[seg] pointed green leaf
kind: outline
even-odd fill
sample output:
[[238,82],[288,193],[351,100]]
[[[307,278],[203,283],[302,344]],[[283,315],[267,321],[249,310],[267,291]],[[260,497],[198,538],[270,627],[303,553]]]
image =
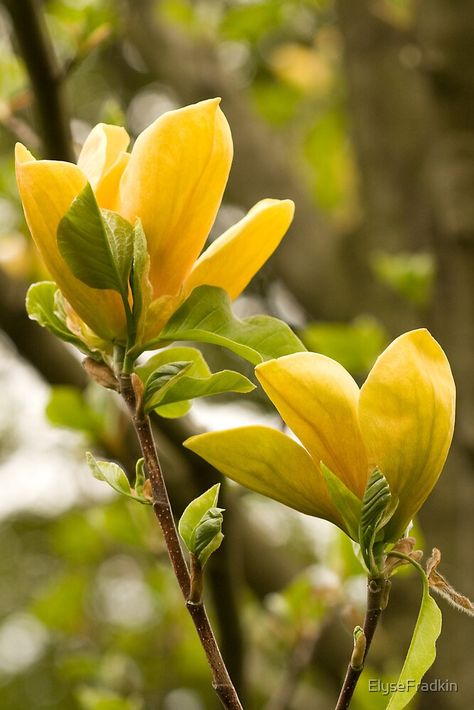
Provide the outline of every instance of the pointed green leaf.
[[[199,397],[206,397],[229,392],[237,392],[246,393],[251,391],[256,387],[250,380],[241,374],[233,371],[227,370],[212,374],[199,350],[188,347],[179,347],[168,349],[156,354],[143,366],[135,369],[145,384],[145,410],[150,411],[154,409],[163,416],[167,416],[167,410],[160,409],[164,406],[182,402]],[[172,357],[186,358],[186,360],[170,361]]]
[[137,495],[142,496],[143,491],[143,487],[145,483],[146,479],[145,467],[143,458],[139,458],[136,463],[135,480],[135,484],[134,484]]
[[188,361],[178,361],[165,364],[158,367],[149,377],[146,384],[144,397],[147,410],[154,409],[151,405],[152,400],[157,399],[157,403],[160,399],[160,397],[155,398],[154,395],[159,395],[166,389],[167,385],[189,370],[193,363]]
[[293,333],[287,324],[273,317],[260,315],[242,319],[235,317],[231,310],[229,296],[223,289],[211,286],[198,286],[168,322],[157,339],[143,346],[141,350],[152,349],[160,343],[181,340],[190,340],[223,346],[254,364],[270,359],[305,350],[304,346],[297,336]]
[[179,521],[178,529],[181,537],[185,543],[188,550],[192,551],[193,537],[194,530],[205,515],[211,508],[216,508],[220,489],[220,483],[217,483],[204,493],[192,501],[185,509]]
[[204,567],[210,556],[220,545],[224,537],[222,531],[223,517],[221,508],[211,508],[206,512],[193,531],[191,549],[192,553],[197,556],[202,567]]
[[133,316],[136,326],[142,321],[142,317],[152,300],[153,292],[149,278],[150,258],[147,249],[147,243],[145,234],[139,219],[137,219],[134,226],[133,233],[133,253],[132,266],[130,280],[133,299]]
[[114,462],[104,461],[97,461],[91,453],[87,451],[86,456],[87,463],[96,479],[107,482],[115,491],[132,499],[143,504],[151,504],[151,501],[137,494],[132,490],[126,474],[120,466]]
[[154,355],[143,365],[136,367],[135,371],[139,376],[144,384],[146,385],[150,377],[157,369],[166,364],[182,361],[194,363],[189,372],[192,376],[201,377],[205,377],[211,374],[208,366],[201,352],[196,348],[185,346],[178,347],[170,347],[160,351]]
[[74,345],[82,352],[98,360],[98,355],[89,350],[87,346],[68,329],[64,320],[60,317],[58,312],[56,296],[59,292],[55,282],[45,281],[32,284],[29,288],[26,297],[26,309],[30,319],[38,322],[41,326],[46,328],[57,337],[64,341]]
[[360,515],[361,517],[361,502],[329,468],[321,460],[320,465],[332,502],[342,517],[346,526],[347,532],[354,541],[358,542]]
[[404,664],[397,683],[397,691],[391,697],[386,710],[401,710],[406,707],[417,691],[417,686],[436,658],[436,642],[441,632],[442,622],[441,612],[436,603],[429,593],[428,582],[424,571],[419,565],[415,565],[418,570],[423,581],[423,596],[415,628]]
[[255,386],[250,380],[240,373],[228,370],[225,370],[220,372],[213,374],[206,378],[195,378],[184,375],[173,379],[165,389],[158,392],[155,397],[151,400],[148,406],[151,409],[165,405],[172,404],[201,397],[207,397],[230,392],[247,393],[255,389]]
[[362,501],[359,531],[359,542],[361,546],[361,553],[369,571],[375,573],[378,566],[374,556],[374,546],[379,532],[395,512],[398,502],[392,498],[389,484],[383,473],[376,466],[369,477]]
[[117,290],[125,299],[128,295],[128,280],[131,267],[133,248],[133,228],[128,222],[117,214],[106,210],[100,210],[91,187],[88,183],[75,199],[68,211],[59,224],[57,234],[58,248],[74,275],[91,288]]

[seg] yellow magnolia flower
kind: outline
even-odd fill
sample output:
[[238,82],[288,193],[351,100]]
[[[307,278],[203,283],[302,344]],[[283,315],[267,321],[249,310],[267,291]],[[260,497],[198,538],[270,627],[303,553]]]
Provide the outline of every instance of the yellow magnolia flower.
[[329,520],[350,534],[342,512],[334,504],[320,466],[322,461],[357,499],[362,499],[369,475],[376,466],[385,474],[393,496],[398,497],[398,506],[385,531],[385,541],[394,541],[400,537],[435,485],[444,464],[453,434],[455,411],[455,387],[448,361],[440,346],[424,328],[401,335],[380,355],[360,390],[350,374],[337,362],[319,354],[304,351],[257,365],[256,374],[261,385],[301,444],[277,430],[262,426],[250,426],[191,437],[184,444],[233,480],[302,512]]
[[220,99],[212,99],[165,113],[139,135],[130,154],[126,151],[130,139],[123,128],[102,124],[96,126],[85,141],[77,165],[60,161],[36,160],[22,144],[17,145],[16,156],[17,181],[28,225],[47,268],[74,311],[97,335],[108,340],[125,340],[125,310],[118,293],[89,287],[72,275],[57,246],[57,226],[76,197],[89,181],[100,207],[115,211],[132,223],[139,217],[144,228],[150,257],[149,279],[153,298],[143,339],[155,337],[171,315],[195,286],[206,284],[221,287],[233,298],[237,297],[278,245],[291,223],[295,205],[289,200],[264,199],[253,207],[245,217],[221,236],[200,256],[220,204],[232,162],[232,141],[229,126],[219,106]]

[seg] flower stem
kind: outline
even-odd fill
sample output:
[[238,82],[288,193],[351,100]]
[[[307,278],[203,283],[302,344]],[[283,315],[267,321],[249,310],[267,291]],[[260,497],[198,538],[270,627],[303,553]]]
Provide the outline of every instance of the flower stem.
[[[365,652],[363,658],[364,663],[365,661],[382,612],[386,605],[390,582],[382,576],[378,577],[372,577],[368,579],[367,592],[367,606],[363,629],[366,640]],[[355,668],[350,661],[347,669],[345,677],[336,706],[335,710],[346,710],[349,706],[358,681],[364,667],[363,663]]]
[[229,710],[243,710],[242,706],[231,680],[218,646],[203,603],[200,599],[196,602],[190,599],[191,591],[191,582],[188,567],[182,550],[156,448],[149,418],[138,405],[130,376],[123,374],[120,379],[121,394],[129,410],[140,445],[153,494],[153,509],[160,525],[173,569],[185,600],[188,611],[193,621],[212,673],[213,687],[223,706]]

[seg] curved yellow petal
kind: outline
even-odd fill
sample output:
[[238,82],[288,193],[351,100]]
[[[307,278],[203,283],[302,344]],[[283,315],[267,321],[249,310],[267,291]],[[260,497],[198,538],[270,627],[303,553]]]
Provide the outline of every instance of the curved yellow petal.
[[[126,164],[123,157],[130,140],[128,135],[124,128],[118,126],[101,123],[93,128],[86,139],[78,158],[78,166],[85,175],[96,194],[97,200],[101,207],[111,209],[117,204],[119,180]],[[116,194],[112,196],[110,180],[108,176],[112,171],[115,175],[114,184]],[[103,182],[109,183],[108,188],[104,189]],[[119,165],[119,175],[117,179],[117,169]]]
[[69,208],[73,200],[86,184],[86,178],[77,165],[56,161],[36,161],[23,145],[17,144],[15,156],[17,182],[28,226],[46,267],[65,297],[79,315],[96,334],[105,339],[112,339],[125,333],[125,317],[120,297],[112,291],[92,289],[73,276],[58,250],[56,235],[59,222]]
[[441,473],[452,439],[455,414],[455,386],[448,361],[441,347],[425,329],[419,329],[405,334],[396,339],[379,357],[361,390],[359,411],[360,425],[371,465],[378,465],[388,480],[392,490],[399,498],[399,505],[387,530],[392,539],[400,536],[431,491]]
[[232,161],[232,143],[229,126],[219,106],[219,99],[213,99],[188,106],[182,109],[165,113],[144,131],[137,138],[121,182],[121,214],[132,223],[140,217],[146,236],[151,260],[150,279],[154,289],[155,298],[164,294],[173,295],[177,293],[204,245],[220,204]]
[[331,471],[340,478],[353,493],[361,499],[366,485],[368,469],[367,459],[358,424],[358,408],[359,388],[348,372],[337,362],[320,354],[305,352],[290,355],[262,363],[256,367],[256,375],[263,388],[280,413],[286,423],[298,437],[317,464],[322,460]]
[[115,162],[109,170],[103,176],[95,190],[95,195],[98,203],[101,208],[112,210],[118,212],[120,209],[120,204],[119,191],[121,178],[128,164],[131,154],[123,152],[117,158]]
[[229,229],[209,246],[194,265],[184,285],[184,290],[187,295],[194,287],[204,284],[221,287],[225,289],[231,298],[236,298],[244,289],[254,275],[262,266],[277,247],[292,221],[294,212],[294,203],[290,200],[265,199],[256,204],[243,219]]
[[192,437],[184,442],[184,446],[199,455],[229,478],[254,491],[278,501],[301,512],[326,519],[342,527],[344,523],[331,502],[321,473],[304,448],[283,433],[265,426],[248,426],[229,430],[206,433]]

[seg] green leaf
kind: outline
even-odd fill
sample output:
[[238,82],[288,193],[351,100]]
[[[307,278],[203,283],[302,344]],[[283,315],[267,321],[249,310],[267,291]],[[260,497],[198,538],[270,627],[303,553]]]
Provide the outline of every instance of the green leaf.
[[[154,409],[163,416],[169,416],[168,411],[160,408],[165,406],[184,402],[199,397],[205,397],[230,392],[238,392],[245,393],[253,390],[255,386],[249,379],[237,372],[226,370],[212,374],[199,350],[189,347],[179,347],[168,349],[156,354],[145,366],[139,367],[136,371],[145,383],[145,410],[150,411]],[[179,416],[173,409],[172,416]],[[184,359],[170,360],[175,357]]]
[[423,592],[421,604],[416,624],[405,661],[397,683],[397,691],[391,697],[386,710],[401,710],[406,707],[417,691],[417,686],[436,658],[436,642],[441,632],[442,622],[441,612],[436,603],[429,593],[429,588],[427,579],[423,569],[418,564],[415,565],[423,581]]
[[370,573],[378,574],[378,562],[375,558],[374,551],[377,535],[392,516],[398,504],[398,500],[393,498],[387,480],[381,471],[376,466],[369,477],[362,501],[359,530],[359,542],[361,546],[361,553]]
[[100,210],[91,187],[88,183],[75,199],[68,211],[59,224],[57,234],[57,240],[59,251],[76,277],[91,288],[116,290],[124,298],[128,298],[128,280],[130,272],[133,252],[133,228],[128,222],[117,214],[107,210]]
[[320,467],[322,472],[332,501],[344,520],[348,533],[353,540],[357,542],[359,538],[359,527],[361,512],[361,502],[329,468],[321,460]]
[[90,452],[86,452],[86,457],[87,463],[93,474],[96,479],[106,482],[117,492],[143,504],[151,504],[151,501],[136,493],[132,490],[125,472],[119,465],[113,462],[103,461],[97,461]]
[[182,515],[179,521],[178,527],[179,533],[185,544],[188,550],[192,552],[193,536],[195,529],[209,509],[216,508],[220,489],[220,483],[217,483],[204,493],[189,503]]
[[89,350],[85,344],[67,328],[64,320],[58,316],[56,296],[59,292],[55,282],[43,281],[31,285],[28,290],[26,297],[26,309],[30,319],[38,322],[41,326],[46,328],[58,338],[75,346],[84,353],[98,360],[98,355]]
[[185,372],[190,369],[193,363],[189,361],[178,361],[161,365],[150,375],[147,381],[145,391],[145,402],[148,409],[153,409],[153,406],[149,406],[151,401],[153,400],[153,396],[162,392],[171,381],[173,381]]
[[229,370],[224,370],[213,374],[206,378],[195,378],[185,375],[172,382],[158,401],[158,406],[160,406],[193,399],[200,397],[207,397],[230,392],[247,393],[255,389],[255,385],[245,376],[237,372]]
[[205,377],[211,374],[208,365],[199,349],[188,346],[179,346],[177,347],[171,347],[160,351],[154,355],[144,364],[135,368],[135,372],[138,374],[145,386],[153,373],[162,366],[171,363],[180,362],[189,362],[193,364],[189,371],[192,376],[201,377]]
[[273,317],[260,315],[240,319],[234,316],[231,310],[229,296],[223,289],[211,286],[199,286],[193,290],[190,296],[174,314],[168,322],[157,339],[141,346],[141,351],[155,347],[161,342],[170,342],[180,340],[191,340],[223,346],[254,364],[270,359],[305,350],[304,346],[297,336],[293,333],[287,324]]
[[135,483],[134,485],[136,493],[140,496],[142,496],[144,483],[145,485],[146,477],[144,460],[143,458],[139,458],[136,463],[135,479]]
[[137,219],[134,226],[133,233],[133,256],[130,280],[133,299],[133,309],[132,311],[135,324],[138,325],[142,315],[151,302],[153,294],[149,276],[150,258],[147,249],[147,243],[145,234],[139,219]]
[[212,508],[207,511],[194,529],[192,537],[191,550],[197,557],[203,568],[210,556],[220,545],[224,537],[222,533],[223,516],[221,508]]

